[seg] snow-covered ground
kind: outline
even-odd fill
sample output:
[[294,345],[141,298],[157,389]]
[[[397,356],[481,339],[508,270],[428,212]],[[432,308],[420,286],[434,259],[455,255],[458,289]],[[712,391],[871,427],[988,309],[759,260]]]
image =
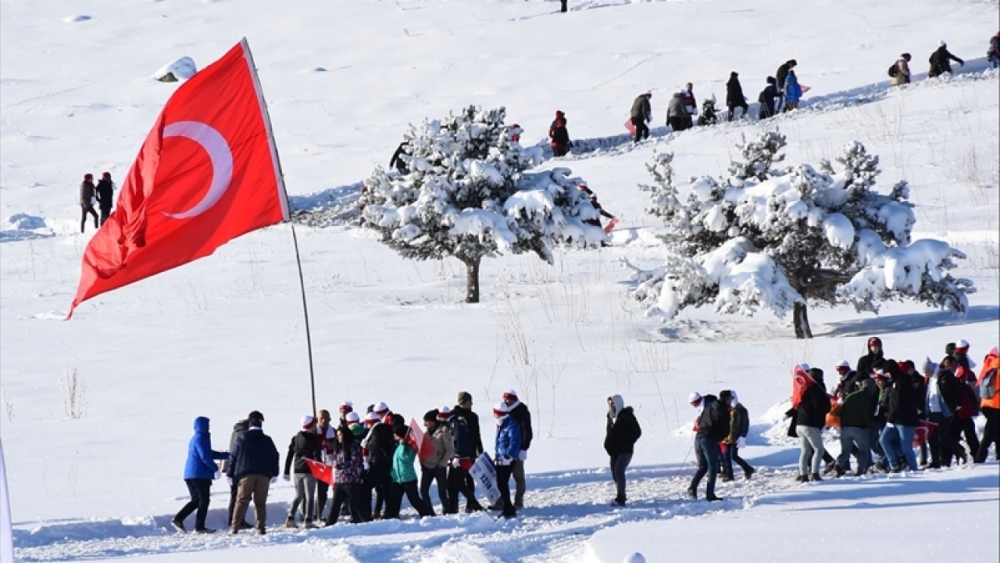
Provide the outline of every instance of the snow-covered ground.
[[[29,2],[0,0],[0,418],[19,560],[267,561],[304,556],[333,561],[617,561],[638,550],[651,562],[701,559],[716,546],[749,563],[807,559],[814,550],[875,560],[999,560],[1000,465],[797,485],[792,480],[798,449],[778,432],[792,365],[802,361],[831,370],[836,361],[860,357],[867,336],[878,333],[896,358],[940,357],[945,343],[967,338],[977,362],[1000,338],[997,188],[1000,183],[1000,81],[982,56],[997,24],[997,2],[841,2],[795,7],[776,0],[667,2],[575,1],[560,15],[557,2],[509,0],[287,1]],[[537,439],[529,453],[529,505],[514,522],[470,516],[374,523],[305,532],[275,529],[269,536],[176,536],[167,523],[187,496],[180,474],[194,417],[212,418],[215,448],[225,448],[231,424],[254,408],[266,413],[265,429],[282,448],[310,407],[305,335],[289,226],[279,225],[237,239],[209,258],[88,301],[70,322],[61,321],[76,290],[81,254],[92,231],[80,236],[76,195],[82,173],[109,171],[120,182],[162,105],[177,86],[151,78],[166,65],[188,55],[202,69],[244,36],[249,38],[267,101],[299,230],[321,409],[348,397],[363,405],[383,400],[408,417],[453,402],[458,390],[472,391],[481,416],[511,386],[531,405]],[[956,271],[978,286],[964,318],[906,303],[886,304],[879,317],[843,309],[811,309],[814,340],[794,340],[789,319],[722,317],[709,310],[687,310],[663,326],[626,297],[628,274],[620,259],[651,268],[663,260],[644,193],[653,147],[674,152],[676,178],[723,174],[741,138],[775,126],[789,137],[788,162],[817,164],[854,139],[882,158],[881,191],[903,178],[909,181],[917,219],[915,234],[944,239],[970,256]],[[542,165],[571,167],[621,220],[608,249],[558,252],[554,267],[528,255],[483,261],[482,304],[464,305],[464,267],[457,260],[417,263],[403,260],[356,226],[354,200],[374,165],[385,166],[408,125],[469,105],[506,106],[508,119],[523,126],[522,145],[543,141],[554,110],[566,111],[575,153]],[[752,480],[722,485],[723,504],[683,499],[692,468],[689,391],[737,390],[752,422],[745,458],[763,471]],[[780,63],[796,57],[800,81],[811,86],[802,110],[767,122],[744,121],[674,134],[663,127],[667,99],[687,80],[699,96],[725,97],[724,81],[736,69],[751,101]],[[617,391],[634,407],[644,431],[630,473],[630,509],[616,509],[602,444],[605,398]],[[653,88],[654,139],[633,147],[621,128],[635,95]],[[925,81],[926,59],[942,37],[967,64],[952,78]],[[912,52],[916,84],[890,91],[885,70],[902,51]],[[280,522],[294,493],[280,481],[269,502],[271,524]],[[208,525],[223,528],[227,487],[216,485]],[[66,385],[75,372],[78,384],[73,405]]]

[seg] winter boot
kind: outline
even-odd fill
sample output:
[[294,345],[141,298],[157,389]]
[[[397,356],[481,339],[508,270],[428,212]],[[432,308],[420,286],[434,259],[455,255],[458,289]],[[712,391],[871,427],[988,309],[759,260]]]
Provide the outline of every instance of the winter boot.
[[808,476],[804,475],[798,475],[796,478],[796,482],[803,483],[808,482]]
[[313,522],[312,520],[307,520],[304,525],[305,529],[314,529],[317,527]]
[[755,469],[751,468],[744,472],[745,478],[745,479],[750,480],[753,475],[756,471]]
[[706,495],[706,500],[709,502],[720,501],[725,500],[721,497],[717,497],[714,493],[710,493]]
[[175,517],[175,518],[170,521],[172,525],[177,531],[182,533],[186,533],[187,531],[182,521]]
[[195,532],[201,534],[212,534],[216,532],[216,530],[211,528],[204,528],[196,529]]
[[694,488],[688,488],[687,493],[688,497],[692,499],[697,499],[697,490]]
[[843,476],[846,472],[846,470],[838,465],[835,469],[837,479]]
[[286,520],[284,524],[285,529],[286,528],[293,529],[297,527],[296,524],[294,517],[289,516]]
[[811,481],[816,482],[821,481],[823,480],[821,476],[817,473],[811,473],[808,480]]
[[380,520],[382,516],[382,511],[377,509],[373,511],[372,516],[373,520]]

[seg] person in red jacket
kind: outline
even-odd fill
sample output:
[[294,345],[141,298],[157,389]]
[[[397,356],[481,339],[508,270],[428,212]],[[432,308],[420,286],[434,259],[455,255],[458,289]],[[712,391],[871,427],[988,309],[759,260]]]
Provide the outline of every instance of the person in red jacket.
[[552,123],[549,130],[550,144],[553,152],[553,156],[558,157],[566,155],[572,146],[566,126],[567,122],[565,115],[562,111],[557,110],[555,113],[556,117]]

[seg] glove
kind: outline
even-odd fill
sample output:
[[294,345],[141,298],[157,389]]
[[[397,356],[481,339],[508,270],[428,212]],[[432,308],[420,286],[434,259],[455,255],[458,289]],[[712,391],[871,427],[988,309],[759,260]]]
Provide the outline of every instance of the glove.
[[505,455],[501,459],[499,463],[499,465],[508,466],[512,464],[513,460],[513,458]]
[[283,475],[283,480],[287,482],[291,479],[290,475],[286,473],[286,474]]
[[460,466],[460,462],[459,458],[456,457],[451,460],[450,466],[454,468],[459,468]]
[[527,456],[527,454],[526,450],[520,450],[518,457],[521,461],[525,461]]
[[737,441],[737,445],[738,449],[742,449],[746,447],[746,442],[745,437],[739,437]]
[[232,477],[226,477],[227,484],[231,487],[233,486],[233,481]]
[[221,478],[221,472],[217,470],[214,474],[213,477],[214,480],[217,480]]
[[273,477],[272,477],[270,481],[271,484],[275,484],[277,481],[277,476]]
[[363,460],[363,467],[364,471],[369,471],[370,469],[370,464],[367,458]]

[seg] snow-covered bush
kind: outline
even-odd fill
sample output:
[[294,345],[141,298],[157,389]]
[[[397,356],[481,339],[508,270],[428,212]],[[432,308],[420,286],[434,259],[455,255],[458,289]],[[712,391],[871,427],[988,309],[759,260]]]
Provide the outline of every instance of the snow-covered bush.
[[564,244],[586,247],[599,245],[606,238],[603,229],[583,222],[599,217],[584,191],[577,189],[580,179],[570,177],[571,170],[564,168],[535,173],[525,172],[541,160],[539,149],[525,149],[509,138],[504,108],[485,110],[472,106],[440,120],[424,121],[418,128],[411,125],[405,136],[405,151],[401,156],[407,172],[387,171],[378,166],[366,181],[362,198],[364,226],[380,233],[383,242],[407,258],[422,260],[454,256],[467,266],[466,302],[479,302],[479,268],[481,259],[505,252],[517,254],[531,251],[551,264],[553,245]]
[[796,337],[812,337],[807,315],[807,305],[853,304],[857,310],[877,312],[880,301],[912,299],[961,314],[967,307],[967,295],[976,291],[970,280],[953,278],[948,272],[964,254],[943,242],[932,240],[909,241],[915,220],[905,181],[895,185],[888,196],[873,191],[879,171],[877,156],[868,155],[862,143],[850,142],[837,160],[839,171],[825,160],[818,171],[805,164],[787,170],[771,168],[784,157],[778,152],[786,143],[783,135],[769,131],[755,141],[740,145],[744,161],[729,166],[731,176],[720,181],[710,177],[692,178],[688,197],[682,198],[673,183],[671,154],[657,153],[648,168],[655,183],[639,187],[652,195],[650,213],[663,219],[666,228],[661,237],[668,255],[663,266],[647,271],[626,263],[634,272],[633,297],[649,305],[649,312],[671,319],[681,308],[713,303],[717,312],[750,315],[765,307],[782,317],[792,310]]

